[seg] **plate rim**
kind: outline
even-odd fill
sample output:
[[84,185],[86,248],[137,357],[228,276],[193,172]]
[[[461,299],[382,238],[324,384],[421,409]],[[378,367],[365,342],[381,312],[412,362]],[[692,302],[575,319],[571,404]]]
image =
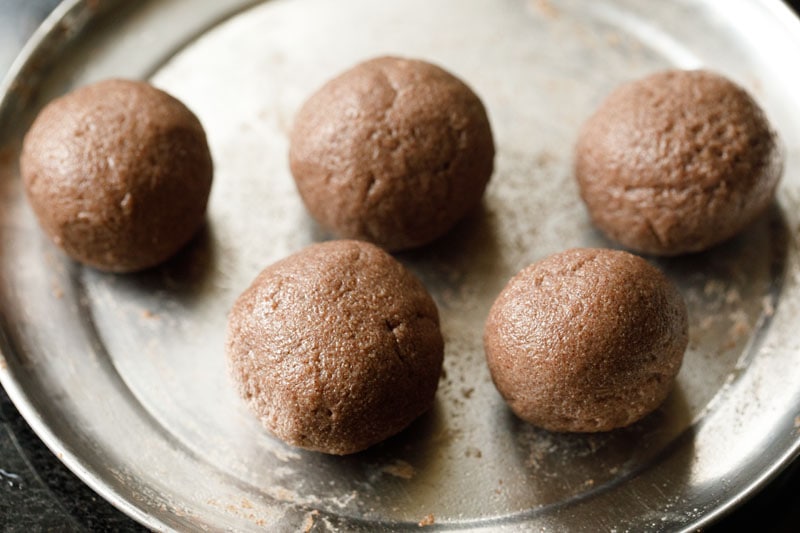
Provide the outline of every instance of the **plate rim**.
[[[95,492],[141,525],[159,531],[176,531],[157,517],[149,514],[127,499],[101,476],[88,467],[85,460],[70,450],[52,428],[45,423],[30,394],[25,390],[7,360],[6,353],[16,351],[7,334],[8,326],[5,312],[0,309],[0,382],[13,404],[40,440],[63,464]],[[98,3],[87,0],[63,0],[45,19],[26,42],[0,83],[0,120],[8,113],[9,102],[17,90],[17,82],[35,63],[43,60],[47,66],[59,57],[59,48],[80,37],[87,24],[106,13],[121,9],[124,5],[124,0],[104,0]],[[691,531],[709,526],[729,514],[757,494],[800,457],[800,435],[796,435],[792,446],[788,447],[770,466],[738,492],[729,493],[724,501],[711,511],[683,527],[681,531]],[[800,51],[800,19],[782,0],[755,0],[756,5],[770,13],[775,21],[781,23],[785,36],[791,36]],[[73,31],[64,31],[64,20],[75,17]],[[233,14],[240,12],[250,6],[242,4]],[[259,0],[250,4],[260,4],[271,0]]]

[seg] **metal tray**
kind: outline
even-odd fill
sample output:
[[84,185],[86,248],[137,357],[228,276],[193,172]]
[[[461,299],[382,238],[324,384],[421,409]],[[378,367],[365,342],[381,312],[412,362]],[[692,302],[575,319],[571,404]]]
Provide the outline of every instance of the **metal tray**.
[[[421,521],[436,529],[501,530],[689,530],[708,524],[760,488],[797,455],[800,438],[800,258],[797,235],[800,212],[800,70],[800,25],[778,1],[498,0],[407,0],[400,2],[301,0],[168,0],[135,2],[87,0],[65,2],[34,36],[1,88],[0,124],[0,379],[25,418],[58,457],[99,493],[141,523],[156,530],[417,530]],[[350,457],[329,457],[285,447],[265,433],[235,397],[224,369],[223,338],[227,309],[263,266],[313,241],[328,238],[310,220],[297,197],[287,166],[287,130],[301,101],[324,80],[361,59],[388,53],[421,57],[439,63],[469,81],[487,104],[497,141],[496,171],[483,206],[438,243],[397,257],[421,276],[439,303],[447,345],[445,371],[434,409],[402,434],[366,452]],[[527,426],[510,414],[493,387],[483,361],[480,331],[490,303],[511,274],[534,260],[570,246],[609,246],[591,227],[571,176],[572,147],[578,126],[616,84],[668,66],[715,68],[748,87],[768,111],[788,148],[786,172],[774,208],[740,236],[706,253],[657,262],[681,288],[691,313],[690,346],[674,392],[657,412],[630,428],[598,435],[555,435]],[[205,231],[171,262],[143,274],[120,276],[85,269],[64,258],[40,233],[22,194],[17,164],[21,138],[41,105],[72,87],[109,76],[147,78],[181,98],[197,113],[207,129],[217,170]]]

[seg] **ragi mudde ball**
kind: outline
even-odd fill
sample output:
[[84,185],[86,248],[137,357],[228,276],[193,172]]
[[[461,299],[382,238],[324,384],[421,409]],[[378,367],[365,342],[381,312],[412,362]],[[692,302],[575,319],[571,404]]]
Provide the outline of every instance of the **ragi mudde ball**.
[[101,270],[117,272],[137,271],[159,264],[174,254],[189,241],[203,223],[212,181],[212,162],[204,130],[196,116],[180,101],[145,82],[113,79],[84,86],[52,101],[41,110],[24,138],[20,164],[27,197],[41,226],[54,243],[75,260]]
[[489,120],[481,100],[466,84],[442,68],[423,61],[391,57],[382,57],[361,63],[328,82],[307,100],[296,116],[290,140],[290,166],[299,192],[310,213],[323,227],[341,237],[369,241],[391,251],[413,248],[430,242],[446,233],[470,210],[479,204],[493,170],[494,146]]
[[341,240],[312,245],[265,268],[237,300],[229,316],[226,351],[232,376],[240,393],[262,424],[274,435],[290,445],[336,455],[356,453],[398,433],[432,406],[442,370],[443,344],[436,305],[421,282],[402,265],[378,247],[365,242]]
[[667,396],[681,365],[688,340],[688,322],[686,306],[678,290],[659,270],[641,258],[626,252],[601,249],[572,249],[548,257],[522,270],[510,280],[492,306],[484,330],[486,359],[494,384],[515,414],[525,421],[548,430],[560,432],[593,432],[606,431],[632,424],[657,408]]
[[772,201],[783,167],[782,151],[776,134],[759,105],[744,89],[718,74],[702,70],[670,70],[622,85],[607,98],[581,129],[575,152],[575,171],[581,194],[594,224],[611,239],[630,249],[648,254],[669,256],[705,250],[739,233],[767,209]]

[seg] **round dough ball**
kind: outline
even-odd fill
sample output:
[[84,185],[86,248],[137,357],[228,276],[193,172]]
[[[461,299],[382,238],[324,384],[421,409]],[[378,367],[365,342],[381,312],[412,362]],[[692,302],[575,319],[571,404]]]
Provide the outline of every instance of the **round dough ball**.
[[472,90],[453,75],[438,67],[422,61],[389,57],[383,57],[361,63],[327,83],[307,101],[297,115],[291,136],[290,165],[299,191],[306,206],[320,224],[339,236],[373,242],[389,250],[401,250],[423,245],[443,235],[471,209],[478,205],[493,170],[494,148],[492,133],[484,106]]
[[622,86],[612,93],[582,128],[577,145],[575,170],[582,197],[596,226],[610,238],[633,250],[656,255],[674,255],[704,250],[731,237],[749,224],[769,207],[782,172],[782,155],[776,135],[758,105],[743,89],[719,75],[705,71],[677,71],[662,72]]
[[372,244],[355,241],[333,241],[308,247],[266,268],[236,302],[228,320],[227,353],[233,376],[244,399],[269,431],[288,444],[325,453],[341,455],[361,451],[405,429],[410,423],[431,407],[442,370],[443,344],[436,305],[420,281],[392,257]]
[[145,269],[166,260],[187,243],[203,223],[212,180],[212,162],[203,128],[193,113],[172,96],[143,82],[116,79],[98,82],[78,89],[49,103],[39,114],[25,137],[21,157],[21,171],[29,201],[42,227],[49,237],[73,259],[101,270],[123,272]]
[[606,431],[631,424],[657,408],[667,396],[681,364],[688,340],[687,310],[680,294],[661,272],[641,258],[625,252],[599,249],[573,249],[551,256],[524,269],[511,279],[492,306],[484,331],[486,358],[494,383],[513,411],[524,420],[551,431],[580,432]]

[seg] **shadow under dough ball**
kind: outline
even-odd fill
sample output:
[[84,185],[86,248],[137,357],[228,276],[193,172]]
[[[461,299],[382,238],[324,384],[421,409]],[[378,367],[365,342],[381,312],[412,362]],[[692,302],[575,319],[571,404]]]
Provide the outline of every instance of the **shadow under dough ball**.
[[782,155],[776,135],[759,106],[743,89],[721,76],[710,72],[673,70],[659,73],[621,86],[611,94],[582,128],[577,144],[575,170],[582,197],[596,226],[610,238],[633,250],[656,255],[672,255],[702,251],[735,235],[767,209],[771,202],[782,171]]
[[640,419],[658,407],[668,395],[681,365],[688,340],[687,310],[679,292],[660,271],[641,258],[625,252],[599,249],[572,249],[546,258],[524,269],[511,279],[493,304],[484,331],[486,358],[495,385],[514,412],[522,419],[547,430],[565,432],[598,432],[626,426]]
[[297,115],[291,136],[290,157],[291,170],[305,205],[321,225],[340,236],[373,242],[389,250],[407,249],[425,244],[443,235],[471,209],[479,204],[493,170],[494,146],[490,125],[484,106],[474,92],[460,80],[437,66],[418,60],[382,57],[361,63],[327,83],[306,102]]
[[312,245],[266,268],[237,300],[229,316],[227,347],[228,362],[240,393],[266,428],[287,444],[340,456],[361,451],[403,430],[432,406],[443,364],[443,344],[436,305],[420,281],[390,255],[372,244],[356,241],[334,241]]
[[42,227],[49,237],[73,259],[101,270],[123,272],[142,270],[164,261],[186,244],[202,225],[212,181],[212,162],[204,131],[196,116],[178,100],[144,82],[116,79],[98,82],[78,89],[49,103],[39,114],[25,137],[21,157],[21,171],[28,199]]

